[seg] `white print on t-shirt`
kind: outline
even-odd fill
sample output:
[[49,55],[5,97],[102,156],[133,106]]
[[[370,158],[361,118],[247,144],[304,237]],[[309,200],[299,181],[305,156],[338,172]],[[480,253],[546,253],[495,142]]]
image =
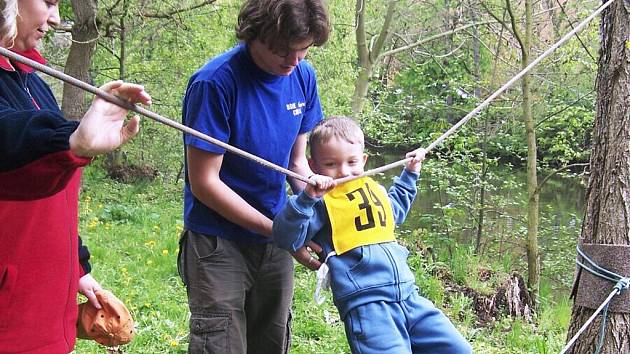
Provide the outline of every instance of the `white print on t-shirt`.
[[292,111],[293,115],[296,116],[301,115],[302,113],[302,108],[305,107],[306,103],[304,102],[296,102],[298,103],[292,102],[294,103],[290,103],[286,104],[286,108],[288,111]]

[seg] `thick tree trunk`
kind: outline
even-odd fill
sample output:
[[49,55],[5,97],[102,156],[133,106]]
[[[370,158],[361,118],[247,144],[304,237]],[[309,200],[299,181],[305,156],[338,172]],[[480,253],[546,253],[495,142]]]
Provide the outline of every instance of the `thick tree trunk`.
[[[591,162],[591,172],[586,199],[586,213],[582,229],[581,237],[585,243],[625,245],[630,245],[630,111],[630,94],[628,89],[630,85],[630,3],[626,0],[616,2],[603,12],[600,24],[601,48],[596,86],[598,95]],[[605,341],[601,351],[602,354],[630,353],[630,314],[614,313],[609,312],[605,333]],[[593,353],[599,336],[600,316],[581,335],[573,346],[569,349],[568,353]],[[567,339],[571,338],[595,311],[581,306],[574,305]],[[610,283],[611,292],[615,284]]]
[[[97,0],[72,0],[71,2],[75,18],[75,23],[72,30],[72,36],[73,40],[65,66],[65,73],[78,79],[87,82],[91,81],[89,71],[91,67],[93,54],[96,46],[98,35],[98,31],[96,23],[97,7]],[[67,119],[73,119],[77,120],[81,118],[87,110],[88,106],[85,99],[85,91],[69,84],[65,83],[63,89],[62,111]]]

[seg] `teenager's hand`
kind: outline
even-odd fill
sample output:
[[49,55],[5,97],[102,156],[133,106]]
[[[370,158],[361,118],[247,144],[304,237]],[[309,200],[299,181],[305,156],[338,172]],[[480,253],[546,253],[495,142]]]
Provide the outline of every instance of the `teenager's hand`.
[[406,159],[407,158],[413,157],[413,159],[406,164],[406,170],[412,172],[419,173],[420,169],[421,169],[422,161],[425,159],[426,151],[424,148],[419,148],[415,150],[410,152],[409,151],[406,155]]
[[331,177],[315,174],[310,176],[308,180],[316,182],[316,186],[310,185],[312,184],[307,184],[305,191],[310,197],[315,198],[321,198],[326,193],[332,189],[336,186],[336,182]]
[[312,241],[308,241],[305,246],[292,253],[293,257],[301,264],[311,270],[317,270],[322,265],[317,255],[322,253],[322,247],[318,244]]

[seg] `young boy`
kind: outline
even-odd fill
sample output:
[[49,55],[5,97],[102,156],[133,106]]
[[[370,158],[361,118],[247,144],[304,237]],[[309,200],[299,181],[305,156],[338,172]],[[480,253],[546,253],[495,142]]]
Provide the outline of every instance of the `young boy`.
[[317,175],[310,177],[317,183],[317,187],[309,185],[298,195],[292,196],[273,222],[273,238],[278,246],[294,252],[311,239],[321,245],[330,271],[333,300],[345,325],[346,334],[352,353],[458,353],[472,353],[471,347],[443,313],[428,300],[420,295],[412,272],[405,262],[409,251],[395,241],[394,225],[403,222],[416,194],[416,183],[425,152],[422,148],[409,153],[406,157],[413,157],[388,192],[369,177],[359,178],[336,187],[333,179],[363,174],[367,156],[364,152],[364,137],[360,127],[348,117],[331,117],[319,123],[308,138],[311,151],[310,166]]

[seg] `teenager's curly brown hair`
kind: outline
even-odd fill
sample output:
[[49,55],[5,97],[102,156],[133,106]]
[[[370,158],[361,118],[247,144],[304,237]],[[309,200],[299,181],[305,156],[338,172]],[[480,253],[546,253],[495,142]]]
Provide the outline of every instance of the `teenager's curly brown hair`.
[[238,18],[236,29],[237,38],[248,43],[257,39],[269,47],[273,52],[280,52],[288,50],[292,44],[310,39],[314,40],[312,45],[321,46],[327,41],[330,31],[329,16],[323,0],[247,0],[241,8]]

